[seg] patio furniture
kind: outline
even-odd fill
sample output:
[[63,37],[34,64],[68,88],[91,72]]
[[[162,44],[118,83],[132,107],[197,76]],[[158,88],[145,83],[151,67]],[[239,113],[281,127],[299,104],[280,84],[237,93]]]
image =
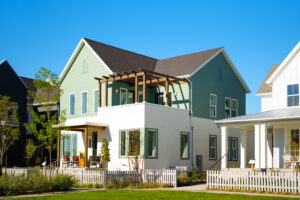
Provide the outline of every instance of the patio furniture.
[[284,168],[291,168],[294,166],[292,166],[294,162],[294,164],[296,169],[297,168],[298,168],[300,164],[299,156],[296,156],[296,157],[295,161],[293,162],[292,156],[290,154],[286,154],[284,155],[283,156]]
[[77,156],[73,156],[72,167],[78,167],[79,163],[79,157]]
[[99,167],[100,169],[101,165],[101,160],[99,156],[90,156],[89,159],[89,166],[92,167],[90,166],[95,166],[96,168]]
[[63,166],[69,167],[70,163],[70,157],[68,156],[66,156],[64,157]]

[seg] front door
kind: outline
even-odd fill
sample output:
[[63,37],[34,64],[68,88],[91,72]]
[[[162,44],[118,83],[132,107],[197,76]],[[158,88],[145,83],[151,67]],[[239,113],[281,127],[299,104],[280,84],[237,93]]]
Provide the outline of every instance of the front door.
[[92,152],[93,156],[97,156],[97,132],[93,132],[92,135]]

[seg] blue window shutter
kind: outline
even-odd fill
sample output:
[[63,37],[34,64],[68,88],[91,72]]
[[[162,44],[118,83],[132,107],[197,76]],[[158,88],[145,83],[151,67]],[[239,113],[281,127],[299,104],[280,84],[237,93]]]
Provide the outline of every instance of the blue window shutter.
[[83,92],[85,93],[82,93],[82,114],[86,114],[87,112],[87,92]]
[[72,94],[70,96],[70,115],[74,115],[75,113],[75,96],[76,95]]

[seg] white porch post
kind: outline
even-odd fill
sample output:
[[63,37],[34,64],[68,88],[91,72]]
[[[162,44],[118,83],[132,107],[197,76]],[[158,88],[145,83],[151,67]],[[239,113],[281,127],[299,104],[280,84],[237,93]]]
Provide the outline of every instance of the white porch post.
[[245,168],[247,164],[246,154],[247,144],[247,137],[246,135],[247,131],[246,129],[242,129],[241,131],[241,135],[240,150],[240,168]]
[[255,168],[260,168],[260,136],[259,138],[260,134],[259,135],[260,131],[260,125],[258,124],[256,124],[254,128],[255,128],[254,134],[255,140],[255,145],[254,143],[255,149]]
[[267,148],[266,149],[267,145],[267,133],[266,126],[265,124],[261,124],[260,126],[261,142],[261,155],[260,153],[261,157],[261,161],[260,166],[262,168],[266,168],[267,158],[267,150],[266,152]]
[[273,168],[273,148],[272,150],[273,142],[274,128],[272,128],[272,131],[267,133],[267,168]]
[[226,155],[228,152],[228,127],[221,127],[221,158],[222,156],[221,165],[222,170],[223,168],[227,168],[227,161],[228,155]]

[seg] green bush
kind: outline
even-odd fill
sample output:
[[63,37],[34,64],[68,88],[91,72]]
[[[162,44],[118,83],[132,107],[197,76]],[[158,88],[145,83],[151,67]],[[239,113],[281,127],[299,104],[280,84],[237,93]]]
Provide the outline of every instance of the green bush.
[[93,188],[93,184],[92,183],[88,183],[90,184],[87,184],[87,188]]
[[75,181],[71,176],[65,175],[60,175],[56,178],[57,177],[45,178],[42,174],[38,173],[31,173],[26,176],[24,175],[8,175],[0,177],[0,195],[5,195],[6,196],[10,195],[14,195],[30,193],[37,193],[55,191],[62,191],[70,189],[75,183]]
[[114,184],[110,181],[106,184],[105,188],[106,186],[106,189],[111,189],[115,188],[115,184]]
[[119,186],[120,188],[124,188],[129,186],[129,182],[125,180],[124,181],[120,181],[119,184]]
[[94,188],[100,188],[101,187],[99,183],[96,183],[94,186]]

